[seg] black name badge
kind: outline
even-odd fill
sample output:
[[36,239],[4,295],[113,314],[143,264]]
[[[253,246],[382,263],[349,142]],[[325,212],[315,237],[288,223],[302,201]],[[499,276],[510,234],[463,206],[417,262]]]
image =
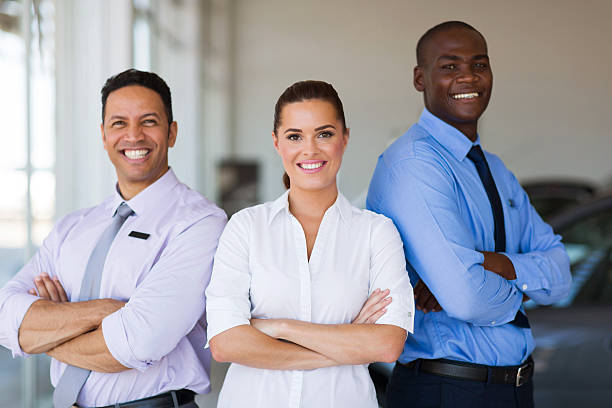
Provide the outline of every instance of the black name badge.
[[132,237],[145,240],[151,235],[146,233],[135,231],[131,231],[128,236],[131,237]]

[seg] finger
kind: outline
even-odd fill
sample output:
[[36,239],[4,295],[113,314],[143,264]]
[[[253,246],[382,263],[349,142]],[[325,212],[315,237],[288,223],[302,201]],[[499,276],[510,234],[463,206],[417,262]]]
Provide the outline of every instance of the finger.
[[419,297],[422,291],[423,287],[425,287],[425,286],[422,281],[423,280],[419,280],[415,286],[413,290],[414,295],[415,299]]
[[37,294],[36,290],[32,288],[33,289],[29,289],[28,292],[31,295],[37,296]]
[[362,308],[361,312],[366,316],[370,315],[373,309],[375,309],[377,304],[383,300],[389,293],[389,290],[387,289],[384,290],[376,289],[370,296]]
[[56,286],[50,278],[46,273],[42,273],[44,274],[41,274],[42,280],[50,296],[50,300],[56,302],[60,301],[59,295]]
[[50,300],[50,296],[42,279],[40,276],[37,276],[34,281],[39,297],[44,298],[42,299]]
[[382,290],[380,289],[376,289],[376,290],[372,292],[372,293],[364,305],[365,306],[361,309],[365,309],[370,306],[379,302],[386,297],[389,293],[389,289]]
[[433,311],[438,304],[437,300],[433,294],[430,294],[430,296],[424,306],[427,310]]
[[385,308],[383,308],[376,313],[372,315],[367,319],[366,323],[372,324],[376,323],[377,320],[386,313],[387,309]]
[[61,283],[57,277],[53,277],[53,282],[56,287],[60,300],[60,301],[64,302],[68,302],[68,298],[66,293]]

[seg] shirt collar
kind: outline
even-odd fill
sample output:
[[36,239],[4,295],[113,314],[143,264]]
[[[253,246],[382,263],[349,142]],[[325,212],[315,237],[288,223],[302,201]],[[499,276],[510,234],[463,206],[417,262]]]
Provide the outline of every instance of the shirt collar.
[[478,134],[476,141],[473,143],[460,131],[437,117],[424,108],[424,109],[419,119],[418,124],[422,127],[447,150],[459,161],[462,161],[467,155],[473,145],[480,144],[480,139]]
[[[352,215],[352,206],[348,200],[339,192],[336,200],[326,212],[334,211],[338,211],[342,220],[348,225],[350,223]],[[271,223],[279,213],[284,211],[288,216],[290,213],[288,200],[289,190],[288,190],[271,204],[271,215],[269,221]]]
[[116,184],[115,191],[109,211],[113,217],[118,207],[122,202],[126,202],[136,215],[140,215],[145,213],[154,207],[158,207],[160,202],[168,201],[170,191],[178,185],[179,181],[171,168],[166,173],[152,184],[147,187],[130,200],[126,201],[119,192],[118,184]]

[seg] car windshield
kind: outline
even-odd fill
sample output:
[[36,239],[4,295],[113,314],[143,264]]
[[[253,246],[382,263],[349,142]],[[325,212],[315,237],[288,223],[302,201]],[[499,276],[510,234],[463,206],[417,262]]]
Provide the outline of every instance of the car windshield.
[[612,304],[612,208],[610,208],[589,214],[562,228],[557,231],[561,235],[570,259],[573,280],[572,289],[568,297],[554,306],[561,307],[566,307],[570,305],[583,305]]

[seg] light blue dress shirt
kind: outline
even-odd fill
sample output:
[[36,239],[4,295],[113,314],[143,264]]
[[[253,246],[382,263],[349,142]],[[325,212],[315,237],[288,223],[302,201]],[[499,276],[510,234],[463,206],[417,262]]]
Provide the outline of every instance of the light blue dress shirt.
[[405,363],[419,358],[432,359],[442,358],[498,366],[521,364],[531,353],[535,345],[531,331],[510,324],[522,304],[523,292],[538,304],[552,304],[568,294],[571,281],[569,259],[559,236],[540,218],[514,176],[496,155],[485,153],[503,205],[506,236],[506,253],[516,269],[517,280],[509,281],[483,268],[484,255],[478,251],[495,251],[493,214],[486,192],[474,165],[466,156],[473,144],[464,134],[436,117],[425,109],[418,122],[380,156],[368,191],[367,208],[385,215],[393,220],[403,240],[408,272],[414,285],[420,276],[445,310],[424,314],[421,310],[415,313],[414,335],[409,335],[399,361]]

